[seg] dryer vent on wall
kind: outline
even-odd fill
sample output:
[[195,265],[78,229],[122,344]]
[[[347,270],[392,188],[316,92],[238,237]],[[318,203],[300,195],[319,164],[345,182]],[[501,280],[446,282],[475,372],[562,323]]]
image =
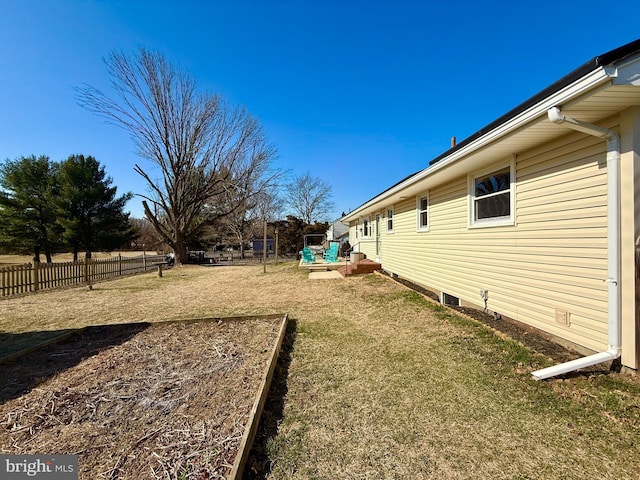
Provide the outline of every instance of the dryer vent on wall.
[[564,309],[558,308],[556,308],[555,312],[555,316],[556,322],[567,327],[571,325],[571,316],[570,312]]

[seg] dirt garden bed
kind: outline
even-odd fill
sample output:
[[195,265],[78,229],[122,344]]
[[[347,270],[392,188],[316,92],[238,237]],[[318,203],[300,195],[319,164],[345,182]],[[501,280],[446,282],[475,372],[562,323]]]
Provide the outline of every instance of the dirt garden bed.
[[189,478],[194,479],[228,478],[234,465],[259,393],[284,321],[284,316],[262,317],[154,324],[145,323],[90,327],[59,342],[39,349],[0,365],[0,451],[5,454],[79,454],[79,479]]

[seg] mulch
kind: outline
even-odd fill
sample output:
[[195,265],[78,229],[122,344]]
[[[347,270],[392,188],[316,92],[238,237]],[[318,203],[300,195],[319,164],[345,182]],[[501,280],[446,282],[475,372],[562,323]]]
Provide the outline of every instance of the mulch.
[[226,478],[231,470],[271,352],[276,341],[281,320],[255,318],[247,320],[154,324],[136,324],[90,327],[62,341],[32,352],[0,365],[0,451],[4,454],[79,454],[79,479],[197,478],[202,479]]

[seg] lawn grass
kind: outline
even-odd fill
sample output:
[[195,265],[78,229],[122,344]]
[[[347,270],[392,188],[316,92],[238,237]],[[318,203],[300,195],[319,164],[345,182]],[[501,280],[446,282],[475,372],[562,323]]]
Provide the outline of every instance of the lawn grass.
[[291,352],[281,424],[267,445],[271,479],[487,478],[497,479],[558,478],[640,478],[640,381],[636,378],[592,368],[591,373],[538,382],[531,379],[530,372],[553,363],[550,359],[513,341],[499,336],[485,326],[435,304],[398,283],[376,275],[335,280],[312,281],[292,263],[270,266],[265,274],[260,267],[189,267],[169,269],[161,279],[149,274],[101,283],[92,289],[71,289],[0,301],[0,331],[18,333],[64,329],[93,324],[287,312],[297,328]]

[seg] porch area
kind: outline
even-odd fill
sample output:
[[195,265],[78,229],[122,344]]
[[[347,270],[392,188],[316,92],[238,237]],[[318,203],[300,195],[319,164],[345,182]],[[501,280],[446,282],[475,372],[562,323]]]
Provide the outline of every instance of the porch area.
[[320,273],[323,275],[316,275],[315,278],[340,278],[335,275],[327,275],[326,272],[332,272],[338,274],[343,278],[351,275],[368,274],[381,269],[381,264],[368,259],[364,259],[353,262],[348,258],[339,259],[335,262],[331,262],[327,261],[318,255],[313,262],[306,262],[301,258],[299,268],[303,268],[308,270],[312,279],[311,274]]

